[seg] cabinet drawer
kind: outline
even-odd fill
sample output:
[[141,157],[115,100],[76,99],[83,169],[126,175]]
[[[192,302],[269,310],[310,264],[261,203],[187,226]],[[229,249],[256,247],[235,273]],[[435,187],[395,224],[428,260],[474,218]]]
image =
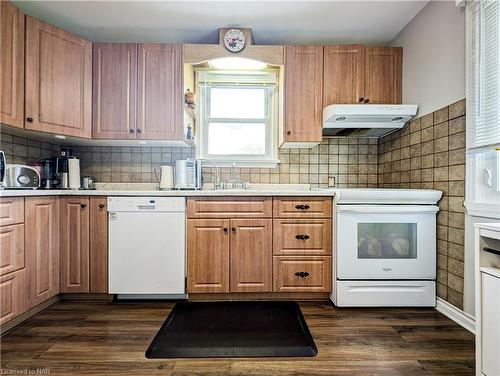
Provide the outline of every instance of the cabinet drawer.
[[296,256],[274,256],[273,265],[273,290],[276,292],[331,292],[331,256],[312,256],[308,257]]
[[6,226],[0,227],[0,276],[13,272],[20,269],[24,268],[25,264],[24,262],[25,258],[24,253],[24,224],[17,224],[19,225]]
[[23,269],[4,276],[0,277],[0,325],[10,320],[25,311],[25,270]]
[[332,243],[332,223],[331,219],[275,219],[274,224],[273,247],[274,255],[331,255]]
[[192,198],[187,200],[187,212],[188,218],[249,218],[253,217],[262,218],[270,218],[272,215],[272,198],[260,197],[220,197],[206,198]]
[[332,198],[316,198],[306,197],[302,198],[294,197],[289,198],[274,198],[273,203],[273,216],[279,218],[331,218],[332,214]]
[[2,197],[0,200],[0,226],[9,225],[20,223],[24,222],[24,198],[16,198]]

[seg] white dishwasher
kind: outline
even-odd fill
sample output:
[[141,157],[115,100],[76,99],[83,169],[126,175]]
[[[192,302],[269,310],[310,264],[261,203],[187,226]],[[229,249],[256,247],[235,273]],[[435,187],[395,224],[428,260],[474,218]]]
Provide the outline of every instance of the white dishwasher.
[[165,297],[159,295],[172,295],[185,294],[185,261],[186,201],[184,197],[108,197],[109,225],[109,293],[116,294],[123,294],[122,298]]

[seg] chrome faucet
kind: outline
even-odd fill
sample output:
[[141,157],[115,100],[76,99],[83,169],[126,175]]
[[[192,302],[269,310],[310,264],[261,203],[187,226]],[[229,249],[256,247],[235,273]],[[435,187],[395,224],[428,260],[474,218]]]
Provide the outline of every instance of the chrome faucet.
[[240,185],[244,190],[245,186],[244,182],[236,177],[236,163],[234,162],[232,163],[231,176],[231,185],[233,189],[239,188],[238,187],[238,185]]

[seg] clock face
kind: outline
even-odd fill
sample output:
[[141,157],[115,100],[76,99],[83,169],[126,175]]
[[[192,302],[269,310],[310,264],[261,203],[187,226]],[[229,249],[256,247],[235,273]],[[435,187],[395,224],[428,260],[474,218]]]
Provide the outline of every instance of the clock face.
[[238,52],[242,50],[245,46],[245,38],[244,34],[241,30],[237,29],[230,29],[225,33],[224,38],[224,44],[227,49],[232,52]]

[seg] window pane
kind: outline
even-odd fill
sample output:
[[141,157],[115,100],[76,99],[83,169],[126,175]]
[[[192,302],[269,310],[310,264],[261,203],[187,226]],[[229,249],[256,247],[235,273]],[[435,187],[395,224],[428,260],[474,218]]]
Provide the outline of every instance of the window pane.
[[208,128],[208,154],[225,155],[239,154],[242,155],[265,155],[266,127],[266,123],[209,123]]
[[416,230],[416,223],[358,223],[358,259],[413,259],[417,258]]
[[261,119],[265,118],[265,89],[261,88],[211,88],[210,91],[211,96],[210,111],[210,117],[215,118],[242,118]]

